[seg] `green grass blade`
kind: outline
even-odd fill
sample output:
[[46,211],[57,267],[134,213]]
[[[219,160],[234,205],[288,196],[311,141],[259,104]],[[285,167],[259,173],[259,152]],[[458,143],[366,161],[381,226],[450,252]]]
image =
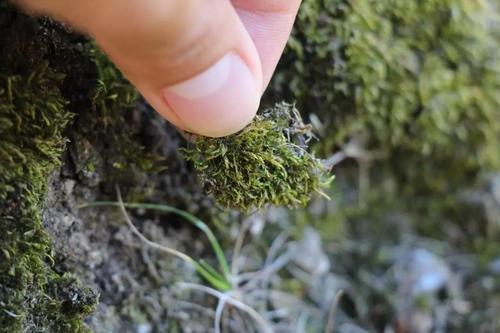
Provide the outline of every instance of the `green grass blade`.
[[[163,204],[143,203],[123,203],[124,206],[128,208],[139,209],[145,209],[154,210],[166,213],[173,213],[183,217],[203,232],[207,237],[214,251],[221,270],[226,281],[231,281],[231,275],[228,263],[220,244],[208,226],[202,221],[193,215],[187,212],[171,206]],[[109,206],[120,207],[120,203],[111,201],[99,201],[79,206],[82,207],[88,207]]]
[[211,270],[212,272],[213,268],[210,268],[210,270],[208,270],[199,263],[198,262],[194,262],[193,264],[197,272],[209,283],[215,288],[221,291],[228,291],[232,288],[231,287],[230,283],[224,279],[221,275],[217,273],[217,276],[212,275]]

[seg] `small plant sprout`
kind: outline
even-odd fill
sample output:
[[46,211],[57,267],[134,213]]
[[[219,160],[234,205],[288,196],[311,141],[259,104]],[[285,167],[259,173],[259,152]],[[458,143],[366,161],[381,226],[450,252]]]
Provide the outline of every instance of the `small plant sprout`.
[[[230,270],[223,251],[215,236],[205,223],[189,213],[168,205],[147,203],[123,203],[120,192],[117,188],[118,202],[106,201],[100,201],[87,204],[80,206],[82,208],[87,207],[110,206],[119,207],[126,221],[133,233],[147,245],[154,249],[162,251],[174,256],[186,262],[194,267],[198,273],[211,285],[215,288],[222,291],[226,291],[231,289]],[[146,238],[134,225],[126,211],[126,208],[143,209],[153,210],[165,213],[174,213],[184,218],[203,232],[207,237],[213,249],[218,261],[220,271],[214,268],[203,260],[195,260],[186,254],[171,248],[153,242]]]
[[[276,237],[268,250],[262,265],[255,271],[248,271],[239,265],[245,261],[246,257],[242,251],[245,235],[251,227],[251,220],[245,221],[240,228],[232,253],[232,260],[230,266],[219,242],[206,224],[199,219],[189,213],[168,205],[148,203],[124,203],[118,190],[118,202],[104,201],[86,204],[79,207],[89,207],[110,206],[120,208],[127,223],[135,235],[147,246],[174,256],[192,265],[200,276],[206,281],[206,285],[193,283],[181,282],[176,283],[177,290],[189,290],[193,292],[200,292],[218,299],[218,303],[214,312],[208,313],[214,320],[214,333],[220,333],[223,327],[237,323],[243,332],[260,332],[267,333],[276,331],[287,327],[288,331],[301,332],[305,330],[301,328],[309,319],[322,320],[321,310],[301,301],[292,294],[274,288],[271,282],[292,260],[297,254],[297,247],[292,245],[288,234],[284,232]],[[199,229],[206,235],[213,250],[218,263],[218,269],[201,260],[197,260],[180,251],[156,243],[148,239],[136,228],[128,214],[125,208],[153,210],[162,213],[172,213],[180,215]],[[288,321],[289,316],[282,318],[280,314],[291,312],[298,314]],[[236,320],[243,314],[252,321]],[[186,301],[181,303],[185,305],[196,305]],[[332,316],[334,317],[336,305],[333,305]],[[228,321],[223,320],[225,312],[228,316]],[[227,307],[238,311],[225,311]],[[280,307],[275,304],[285,304]]]
[[304,124],[297,110],[293,105],[281,103],[258,114],[250,125],[237,134],[222,138],[209,138],[198,136],[192,136],[190,144],[183,151],[186,158],[192,162],[207,193],[212,194],[217,202],[224,206],[246,212],[262,208],[269,204],[277,206],[298,207],[305,206],[315,193],[327,197],[323,191],[331,184],[333,177],[328,174],[328,168],[308,150],[308,144],[313,137],[311,126]]
[[[117,187],[118,202],[106,201],[99,201],[79,206],[80,208],[106,206],[111,206],[120,208],[125,220],[132,231],[144,244],[154,249],[159,250],[174,256],[184,261],[193,266],[200,276],[204,278],[212,287],[189,283],[181,283],[177,285],[181,288],[196,290],[204,292],[219,298],[220,302],[217,310],[218,314],[215,319],[215,331],[220,333],[220,319],[225,303],[229,304],[247,314],[257,322],[264,333],[270,333],[272,330],[267,322],[256,310],[233,297],[232,295],[237,288],[235,281],[231,274],[228,263],[221,247],[215,236],[206,224],[199,219],[189,213],[168,205],[147,203],[124,203],[119,190]],[[137,228],[133,223],[125,208],[146,209],[166,213],[173,213],[183,217],[203,232],[207,237],[214,251],[219,264],[220,272],[203,260],[196,260],[184,253],[174,249],[154,242],[146,238]]]

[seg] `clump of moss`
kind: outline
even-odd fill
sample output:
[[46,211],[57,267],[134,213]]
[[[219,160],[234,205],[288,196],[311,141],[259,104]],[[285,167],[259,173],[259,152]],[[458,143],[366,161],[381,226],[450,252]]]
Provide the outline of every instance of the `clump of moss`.
[[237,134],[222,138],[207,138],[198,136],[194,137],[191,144],[183,150],[187,159],[193,163],[207,192],[214,195],[216,201],[224,206],[244,211],[261,208],[267,204],[282,206],[297,207],[306,205],[314,193],[323,194],[322,190],[328,187],[332,180],[322,162],[306,149],[312,137],[310,126],[304,124],[298,112],[293,105],[283,103],[259,113],[249,126]]

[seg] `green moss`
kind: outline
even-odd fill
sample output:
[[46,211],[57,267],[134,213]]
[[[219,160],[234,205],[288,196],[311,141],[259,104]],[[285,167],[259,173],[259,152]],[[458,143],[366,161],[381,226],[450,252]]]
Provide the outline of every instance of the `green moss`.
[[[0,138],[0,258],[0,332],[87,332],[82,319],[91,312],[97,302],[97,297],[90,289],[80,286],[77,280],[60,272],[60,268],[51,258],[51,241],[43,227],[41,212],[50,174],[58,168],[67,140],[64,134],[68,133],[72,142],[69,165],[84,177],[104,173],[105,177],[97,179],[97,184],[104,179],[111,181],[126,179],[132,183],[137,170],[150,171],[159,158],[148,154],[132,134],[138,132],[129,121],[139,94],[122,77],[118,70],[98,51],[83,38],[72,33],[47,19],[35,19],[21,14],[0,0]],[[110,157],[104,163],[102,156]],[[126,166],[122,170],[115,165]]]
[[97,303],[97,295],[91,288],[82,287],[77,278],[68,274],[55,277],[46,285],[46,297],[39,303],[35,309],[35,313],[44,314],[41,316],[39,315],[31,321],[36,323],[36,328],[33,330],[37,332],[58,333],[79,332],[84,333],[88,333],[92,332],[83,323],[81,318],[90,314],[94,311]]
[[305,112],[317,112],[330,134],[323,141],[331,149],[354,137],[362,139],[368,149],[382,152],[391,173],[398,175],[400,184],[409,183],[410,187],[435,191],[446,191],[470,179],[470,174],[482,169],[500,169],[498,149],[500,142],[500,102],[496,96],[500,83],[500,33],[498,27],[500,16],[497,8],[490,1],[480,0],[370,1],[352,3],[334,0],[326,1],[305,0],[289,49],[273,86],[277,93],[296,97],[299,107]]
[[289,42],[268,90],[265,101],[285,100],[296,101],[297,108],[303,113],[310,115],[316,112],[329,130],[329,135],[335,135],[336,131],[344,126],[344,118],[352,112],[354,102],[349,93],[353,88],[347,80],[344,71],[346,61],[344,53],[345,43],[342,39],[338,30],[344,21],[343,11],[346,6],[342,0],[304,0],[302,4]]
[[379,144],[403,149],[430,157],[443,154],[462,160],[464,165],[493,166],[500,167],[500,156],[492,149],[500,144],[500,102],[496,96],[500,83],[500,55],[500,32],[494,25],[500,21],[500,15],[489,1],[479,0],[467,1],[455,0],[441,1],[427,0],[427,1],[396,3],[389,1],[367,2],[348,9],[342,34],[346,42],[347,71],[351,81],[360,87],[355,92],[356,105],[360,115],[367,115],[361,119],[363,128],[370,128],[374,138]]
[[[82,320],[96,305],[97,297],[90,289],[80,286],[78,280],[55,271],[51,256],[51,242],[43,227],[41,212],[50,174],[60,166],[60,159],[67,142],[64,132],[71,133],[76,151],[73,155],[76,172],[88,175],[104,173],[108,182],[126,179],[133,182],[137,170],[152,171],[160,158],[145,152],[141,144],[133,137],[129,117],[138,98],[137,92],[123,78],[119,72],[104,55],[86,42],[71,44],[75,38],[66,40],[60,36],[60,28],[45,19],[32,19],[6,7],[0,13],[0,56],[0,123],[0,252],[0,332],[87,332]],[[50,36],[50,42],[56,44],[56,54],[62,56],[44,60],[55,52],[44,44],[36,47],[38,35]],[[85,68],[87,76],[83,79],[77,75]],[[102,155],[109,157],[102,169]],[[75,61],[76,67],[66,61]],[[117,165],[127,166],[120,169]]]
[[322,194],[322,190],[328,187],[332,179],[320,161],[307,151],[307,145],[312,136],[309,126],[304,125],[295,107],[283,103],[260,113],[250,125],[239,133],[225,138],[216,138],[194,137],[193,142],[184,151],[186,158],[192,161],[208,193],[213,194],[217,202],[225,206],[245,211],[262,208],[266,204],[291,207],[304,206],[314,193]]
[[[50,46],[61,46],[65,37],[62,29],[45,20],[37,20],[18,13],[1,1],[0,6],[0,222],[0,332],[84,332],[82,318],[96,302],[96,297],[86,299],[87,307],[71,312],[63,312],[63,304],[67,301],[58,289],[66,278],[53,269],[50,239],[43,227],[41,212],[50,174],[59,167],[61,155],[67,141],[63,133],[73,116],[68,110],[74,100],[66,98],[63,93],[67,79],[64,75],[76,53],[62,47],[55,50]],[[88,290],[73,284],[74,288],[89,295]],[[50,45],[42,40],[49,36],[53,37]],[[64,329],[71,326],[71,330]]]
[[100,171],[105,176],[102,180],[108,183],[119,182],[123,184],[137,182],[136,176],[142,172],[156,172],[161,171],[163,158],[146,150],[141,142],[140,129],[136,127],[138,122],[134,117],[138,116],[136,111],[140,95],[134,87],[126,80],[118,69],[111,62],[106,55],[95,46],[91,46],[88,55],[95,66],[97,79],[91,100],[92,106],[90,110],[79,117],[75,131],[79,137],[89,141],[94,155],[106,156],[104,170],[99,170],[98,162],[94,161],[91,153],[88,157],[88,161],[82,161],[81,168],[86,171]]
[[[2,138],[0,142],[0,218],[1,225],[0,242],[0,325],[2,332],[21,332],[26,322],[31,322],[34,326],[46,321],[59,325],[81,326],[81,316],[87,311],[66,315],[58,311],[53,311],[54,305],[50,306],[50,311],[39,311],[46,308],[48,299],[58,300],[58,295],[54,295],[48,287],[56,283],[61,278],[49,267],[50,240],[43,228],[40,211],[47,186],[47,180],[50,174],[59,164],[59,159],[66,141],[62,133],[72,116],[65,109],[67,103],[58,90],[62,77],[47,67],[47,62],[27,77],[17,76],[0,76],[0,134]],[[48,312],[53,320],[47,317]]]

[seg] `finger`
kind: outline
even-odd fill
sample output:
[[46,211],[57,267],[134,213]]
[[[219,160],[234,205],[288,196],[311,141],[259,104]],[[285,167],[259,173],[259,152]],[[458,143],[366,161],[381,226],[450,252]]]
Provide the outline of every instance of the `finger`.
[[258,50],[263,69],[263,86],[265,90],[274,72],[291,32],[301,1],[302,0],[231,0],[247,30],[250,34]]
[[177,126],[188,131],[208,136],[224,136],[240,130],[251,120],[257,111],[261,95],[262,73],[259,55],[249,35],[229,0],[105,0],[72,1],[68,0],[23,0],[34,9],[43,11],[66,21],[92,35],[105,51],[156,110]]

